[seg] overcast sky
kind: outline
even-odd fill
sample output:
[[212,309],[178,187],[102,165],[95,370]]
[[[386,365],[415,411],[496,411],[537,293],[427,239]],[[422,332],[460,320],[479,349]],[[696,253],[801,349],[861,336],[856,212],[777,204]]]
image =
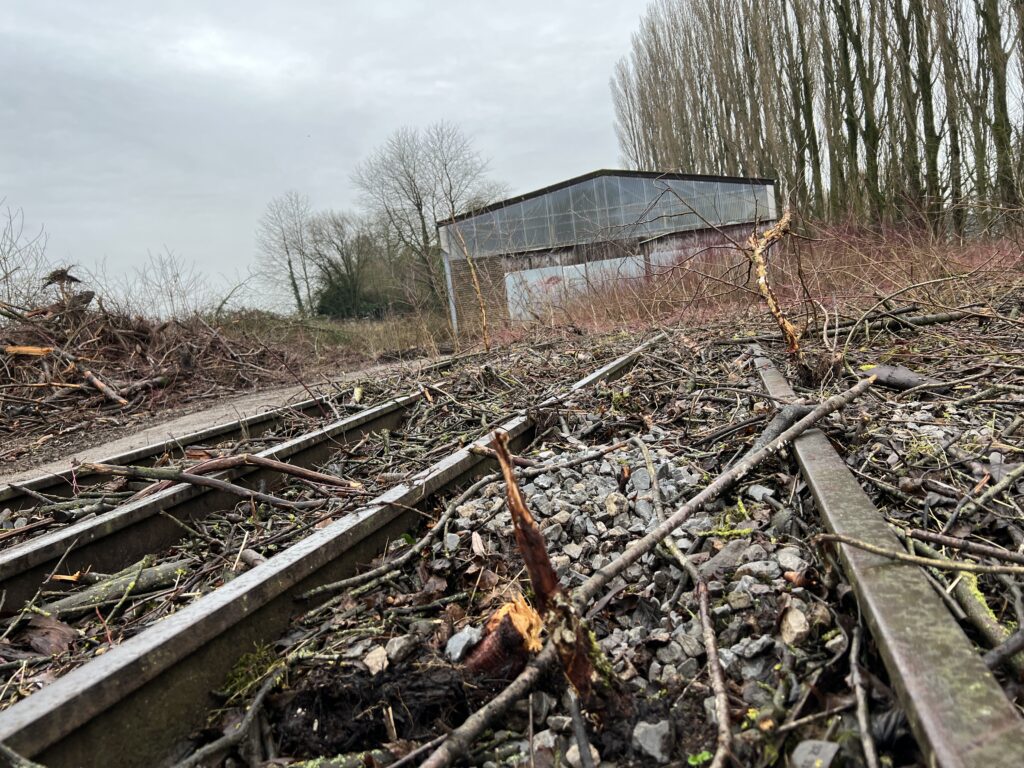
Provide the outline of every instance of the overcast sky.
[[151,252],[169,248],[213,275],[244,271],[254,258],[254,228],[268,200],[292,187],[308,194],[315,207],[352,207],[358,202],[349,178],[352,166],[396,128],[447,119],[463,127],[490,162],[491,174],[517,194],[595,169],[620,164],[608,83],[616,60],[626,53],[646,0],[518,0],[514,2],[379,0],[372,2],[180,1],[175,2],[6,0],[0,22],[0,198],[24,210],[27,222],[46,225],[51,259],[92,267],[105,258],[110,269],[125,269]]

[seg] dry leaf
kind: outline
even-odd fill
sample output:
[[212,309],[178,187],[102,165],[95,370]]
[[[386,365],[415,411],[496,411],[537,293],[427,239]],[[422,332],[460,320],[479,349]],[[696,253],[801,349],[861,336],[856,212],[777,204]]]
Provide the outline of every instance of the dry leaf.
[[381,646],[376,646],[363,658],[363,662],[371,674],[376,675],[385,670],[389,663],[387,653],[385,648]]
[[474,554],[480,557],[486,557],[487,553],[487,549],[484,540],[477,531],[473,531],[471,537],[471,547]]
[[540,639],[543,623],[539,614],[520,596],[516,596],[513,600],[504,604],[498,608],[488,621],[486,625],[486,632],[493,632],[503,620],[507,617],[523,639],[523,645],[528,652],[537,653],[541,650],[542,644]]
[[41,615],[35,615],[29,620],[25,635],[29,645],[37,652],[48,655],[56,655],[67,651],[78,636],[76,631],[67,624],[53,617]]

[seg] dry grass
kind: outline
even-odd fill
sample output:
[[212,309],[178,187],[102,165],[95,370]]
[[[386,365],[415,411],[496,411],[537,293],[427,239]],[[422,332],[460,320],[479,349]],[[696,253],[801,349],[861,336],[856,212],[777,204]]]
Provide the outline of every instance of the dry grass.
[[443,315],[433,313],[400,315],[377,319],[333,321],[325,318],[294,318],[256,310],[241,310],[222,316],[218,321],[218,326],[228,331],[260,338],[271,347],[286,348],[308,363],[319,364],[341,359],[375,361],[440,354],[450,350],[451,346],[447,323]]
[[[770,279],[787,316],[820,327],[825,311],[847,315],[861,311],[890,294],[898,294],[897,304],[918,303],[922,308],[936,310],[989,300],[1021,281],[1024,255],[1020,242],[1012,238],[980,239],[964,243],[943,241],[921,230],[894,230],[871,232],[851,227],[826,227],[805,224],[798,233],[770,253]],[[537,323],[551,327],[569,324],[588,330],[603,331],[612,327],[636,328],[675,323],[693,324],[715,320],[763,317],[764,311],[745,253],[736,246],[714,247],[682,258],[678,264],[645,278],[622,279],[604,284],[545,309]]]

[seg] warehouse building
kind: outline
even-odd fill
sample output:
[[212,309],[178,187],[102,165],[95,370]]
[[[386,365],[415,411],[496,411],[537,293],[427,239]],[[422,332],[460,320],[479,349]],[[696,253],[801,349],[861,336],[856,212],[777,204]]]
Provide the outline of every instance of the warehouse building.
[[614,280],[645,280],[692,252],[716,244],[747,239],[753,227],[776,218],[774,181],[764,179],[610,170],[600,170],[443,221],[438,226],[453,325],[463,330],[479,325],[480,314],[473,272],[490,322],[525,322],[543,317],[548,308]]

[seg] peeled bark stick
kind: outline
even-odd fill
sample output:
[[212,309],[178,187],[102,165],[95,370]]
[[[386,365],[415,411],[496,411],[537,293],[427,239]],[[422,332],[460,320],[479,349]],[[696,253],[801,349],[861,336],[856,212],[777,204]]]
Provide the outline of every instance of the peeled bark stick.
[[[616,560],[596,573],[575,592],[577,605],[586,605],[615,577],[644,554],[652,550],[695,511],[715,499],[757,466],[814,425],[819,420],[848,404],[870,387],[874,380],[867,378],[862,380],[849,390],[826,400],[777,439],[756,453],[741,460],[737,465],[720,475],[701,492],[685,503],[669,518],[631,546]],[[463,724],[451,731],[446,739],[422,765],[426,768],[444,768],[466,753],[473,741],[536,684],[542,673],[548,670],[558,659],[558,651],[550,640],[543,650],[512,683],[486,705],[469,716]]]
[[801,352],[799,343],[800,333],[784,314],[770,283],[767,262],[767,254],[774,243],[781,240],[789,233],[792,215],[791,209],[787,206],[778,222],[764,231],[759,238],[752,234],[749,241],[747,256],[756,273],[758,289],[781,330],[787,344],[787,352],[799,356]]
[[171,584],[178,578],[179,572],[188,568],[190,564],[186,559],[138,569],[138,565],[107,580],[93,585],[68,597],[43,605],[40,610],[53,616],[64,616],[105,601],[119,598],[129,590],[134,593],[144,592]]
[[130,403],[115,390],[96,376],[92,371],[79,365],[72,361],[72,363],[85,379],[90,384],[101,393],[109,400],[121,406],[126,406]]

